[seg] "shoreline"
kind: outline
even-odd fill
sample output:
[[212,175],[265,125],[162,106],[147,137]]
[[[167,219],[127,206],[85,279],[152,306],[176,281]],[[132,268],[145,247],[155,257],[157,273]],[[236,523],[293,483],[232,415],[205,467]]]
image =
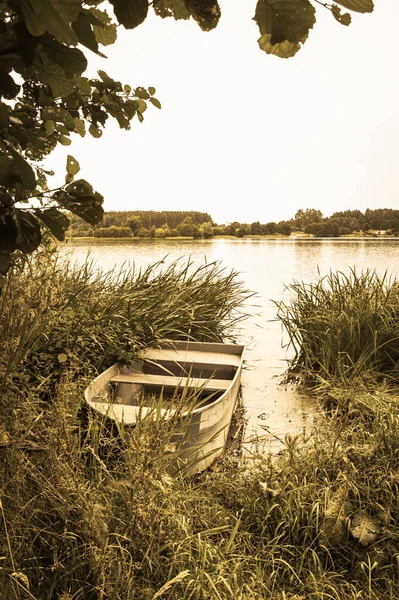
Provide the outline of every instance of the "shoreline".
[[352,236],[330,237],[291,237],[278,235],[272,236],[252,236],[248,235],[241,238],[234,236],[217,236],[207,239],[201,238],[197,239],[181,236],[177,237],[159,238],[139,238],[135,237],[119,238],[107,237],[109,238],[81,237],[76,237],[64,241],[60,245],[77,245],[81,243],[87,244],[98,245],[111,242],[114,243],[147,243],[149,242],[156,243],[168,241],[181,241],[193,242],[210,243],[216,240],[256,241],[273,241],[296,242],[322,242],[329,241],[333,242],[348,241],[357,241],[361,242],[368,241],[376,241],[380,242],[393,241],[399,241],[399,236]]

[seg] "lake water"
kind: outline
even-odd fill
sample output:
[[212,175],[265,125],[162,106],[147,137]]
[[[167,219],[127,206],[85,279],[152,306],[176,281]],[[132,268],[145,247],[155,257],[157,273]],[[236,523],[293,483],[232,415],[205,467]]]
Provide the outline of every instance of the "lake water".
[[347,272],[353,267],[359,272],[366,269],[374,269],[381,275],[386,272],[393,277],[399,277],[399,240],[358,239],[316,240],[265,240],[219,239],[210,240],[151,240],[128,242],[103,242],[97,245],[75,241],[62,251],[70,253],[71,261],[84,262],[88,252],[97,267],[103,270],[129,263],[138,267],[145,267],[161,260],[167,264],[181,258],[186,262],[189,257],[197,264],[219,261],[228,271],[233,270],[240,273],[239,278],[246,288],[256,291],[257,315],[251,318],[242,336],[248,346],[246,354],[246,367],[242,380],[243,398],[248,417],[247,438],[261,435],[273,451],[282,446],[278,440],[284,438],[286,434],[295,435],[310,427],[316,410],[312,399],[300,394],[295,386],[281,386],[281,379],[287,365],[286,349],[282,345],[282,333],[280,324],[276,320],[276,308],[273,302],[288,298],[288,292],[284,288],[295,280],[309,282],[314,281],[331,270]]

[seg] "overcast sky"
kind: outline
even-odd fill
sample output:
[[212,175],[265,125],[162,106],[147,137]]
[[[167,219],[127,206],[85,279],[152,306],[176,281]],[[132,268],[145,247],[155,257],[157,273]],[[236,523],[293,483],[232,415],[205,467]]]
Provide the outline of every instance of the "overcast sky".
[[90,55],[90,71],[102,68],[112,77],[132,86],[154,86],[163,110],[149,107],[142,124],[135,120],[130,131],[119,130],[117,126],[108,127],[101,139],[95,140],[88,135],[82,140],[75,136],[72,146],[60,150],[49,162],[64,173],[65,155],[72,154],[82,165],[81,175],[105,196],[105,210],[199,210],[209,212],[216,222],[269,222],[292,218],[299,208],[317,208],[326,216],[338,210],[376,208],[399,208],[399,79],[398,50],[399,0],[375,0],[375,11],[370,15],[354,14],[350,27],[341,27],[327,10],[317,4],[317,22],[302,50],[293,58],[286,60],[267,55],[257,47],[258,29],[253,19],[256,0],[219,0],[223,15],[216,30],[205,34],[193,21],[162,20],[151,13],[143,25],[132,31],[120,29],[116,45],[105,49],[107,61]]

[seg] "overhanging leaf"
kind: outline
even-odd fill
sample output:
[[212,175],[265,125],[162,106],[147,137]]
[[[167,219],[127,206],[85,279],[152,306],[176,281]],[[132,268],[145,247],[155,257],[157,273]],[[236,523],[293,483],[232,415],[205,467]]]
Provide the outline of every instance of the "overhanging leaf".
[[185,20],[189,19],[191,15],[185,4],[184,0],[153,0],[153,7],[155,14],[163,18],[169,17],[173,17],[177,20],[183,19]]
[[13,252],[16,248],[16,241],[18,230],[16,222],[12,215],[5,215],[0,220],[0,252]]
[[102,135],[102,130],[92,124],[91,124],[89,128],[89,133],[95,138],[100,138]]
[[54,194],[54,199],[62,206],[81,217],[92,225],[94,225],[100,222],[104,213],[102,206],[104,200],[102,195],[97,192],[94,192],[92,186],[86,181],[81,179],[66,186],[65,191],[59,191]]
[[21,6],[24,14],[27,28],[33,36],[40,36],[46,31],[61,43],[74,46],[78,43],[78,39],[75,33],[70,26],[70,22],[76,18],[79,12],[81,4],[80,0],[22,0]]
[[99,70],[98,73],[101,79],[105,84],[108,89],[113,91],[122,92],[123,88],[121,82],[115,80],[108,76],[106,72],[102,70]]
[[48,57],[44,51],[39,49],[36,54],[32,68],[34,71],[37,78],[50,88],[54,98],[63,98],[74,92],[73,81],[67,78],[64,69]]
[[[11,252],[9,251],[1,251],[0,249],[0,274],[5,275],[10,267],[12,263],[12,259]],[[0,231],[1,229],[1,224],[0,226]],[[0,244],[1,246],[1,242],[0,240]]]
[[365,546],[374,542],[381,530],[381,521],[376,517],[371,517],[366,511],[361,511],[354,516],[350,530],[350,531],[354,538],[358,540],[361,545]]
[[79,13],[81,8],[82,2],[81,0],[49,0],[51,4],[60,16],[67,22],[71,22],[75,21]]
[[80,166],[78,162],[75,158],[70,155],[67,156],[66,170],[69,175],[75,175],[79,172],[80,168]]
[[59,135],[58,137],[58,141],[59,141],[61,145],[67,146],[71,145],[71,139],[63,135]]
[[152,97],[149,100],[153,105],[159,109],[161,109],[161,103],[156,98]]
[[41,235],[40,226],[35,216],[28,212],[17,209],[16,214],[16,224],[18,230],[16,240],[16,248],[20,250],[24,253],[31,253],[38,247],[41,241]]
[[74,125],[74,132],[78,134],[82,137],[84,137],[86,132],[86,128],[84,120],[81,119],[77,117],[74,117],[73,121]]
[[7,156],[4,154],[0,154],[0,185],[6,187],[10,184],[9,178],[9,174],[11,163],[11,159]]
[[148,0],[109,0],[113,7],[115,15],[119,23],[123,25],[127,29],[133,29],[142,23],[146,18],[148,11]]
[[81,179],[75,182],[68,185],[65,189],[67,193],[75,197],[86,196],[93,194],[93,189],[90,183],[85,180]]
[[133,101],[137,111],[142,114],[146,111],[147,107],[147,105],[145,101],[140,98],[137,100]]
[[138,97],[139,98],[146,100],[150,98],[150,95],[146,89],[142,87],[137,87],[134,91],[134,95]]
[[350,10],[357,12],[364,13],[369,13],[373,12],[374,6],[373,0],[334,0],[339,4]]
[[270,41],[271,37],[271,34],[264,34],[258,41],[260,49],[264,51],[268,54],[277,56],[280,58],[289,58],[294,56],[301,48],[300,44],[293,43],[286,41],[276,44],[272,45]]
[[99,52],[97,40],[93,30],[91,24],[89,16],[85,13],[81,12],[75,22],[73,22],[72,27],[77,36],[80,43],[102,57],[105,56],[100,52]]
[[341,13],[341,9],[336,5],[335,4],[331,6],[331,11],[334,17],[337,21],[343,25],[348,26],[350,25],[351,21],[351,15],[348,13]]
[[102,11],[95,8],[91,8],[87,13],[92,26],[95,37],[97,42],[105,46],[112,44],[116,41],[117,37],[117,31],[116,24],[112,23],[111,19],[105,11]]
[[16,152],[12,152],[13,156],[12,162],[10,168],[10,174],[14,181],[21,181],[24,188],[32,190],[36,187],[36,179],[35,174],[32,168],[26,160]]
[[79,216],[92,225],[96,225],[102,220],[104,213],[102,206],[103,198],[100,194],[96,193],[91,196],[75,198],[72,197],[66,198],[65,195],[60,203],[73,213]]
[[20,90],[20,86],[16,84],[14,80],[9,73],[2,70],[0,70],[0,96],[1,96],[7,99],[11,99],[15,98],[18,94]]
[[286,41],[297,44],[303,40],[308,34],[315,22],[315,10],[312,4],[307,0],[259,0],[256,7],[255,20],[258,25],[261,35],[271,34],[270,43],[273,45]]
[[60,241],[64,241],[65,237],[65,233],[69,226],[70,220],[61,211],[54,207],[49,208],[44,210],[36,209],[35,212],[36,216],[41,220],[56,238]]
[[0,104],[0,129],[6,129],[8,128],[9,120],[9,115],[10,107],[4,103],[2,101]]
[[54,120],[46,120],[44,124],[46,133],[48,135],[50,135],[55,131],[56,127]]
[[43,42],[42,45],[45,52],[51,60],[58,64],[64,71],[67,78],[72,78],[80,75],[87,69],[87,61],[82,51],[76,48],[70,48],[60,43],[48,36]]
[[221,13],[217,0],[185,0],[186,6],[194,19],[203,31],[209,31],[216,27],[220,19]]
[[37,0],[32,2],[29,0],[21,0],[21,6],[25,19],[26,26],[29,32],[34,36],[40,36],[44,34],[46,30],[46,24],[45,20],[41,18],[40,11],[40,7],[37,6],[38,4]]

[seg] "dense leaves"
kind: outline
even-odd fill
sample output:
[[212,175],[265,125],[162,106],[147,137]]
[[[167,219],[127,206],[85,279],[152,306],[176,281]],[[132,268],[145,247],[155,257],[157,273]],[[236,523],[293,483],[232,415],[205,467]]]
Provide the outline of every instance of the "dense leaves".
[[[28,254],[37,248],[41,240],[41,227],[46,227],[58,240],[63,240],[70,221],[64,211],[78,215],[93,225],[98,223],[103,215],[103,197],[86,181],[73,182],[81,166],[71,155],[67,159],[65,185],[56,190],[50,191],[47,184],[47,174],[39,164],[60,144],[68,146],[71,142],[71,134],[85,136],[87,129],[93,137],[100,137],[103,129],[110,117],[114,118],[121,128],[129,129],[131,120],[136,116],[141,122],[148,101],[159,109],[161,103],[154,97],[155,89],[138,88],[137,93],[101,70],[96,78],[90,79],[84,76],[88,61],[82,49],[86,47],[100,55],[99,45],[112,44],[116,38],[116,26],[107,12],[98,8],[95,1],[82,4],[82,0],[9,0],[0,4],[0,51],[2,56],[0,77],[0,252],[11,254],[8,258],[2,254],[0,273],[5,273],[11,262],[11,255],[16,249]],[[114,3],[114,9],[126,26],[132,14],[130,8],[138,3]]]

